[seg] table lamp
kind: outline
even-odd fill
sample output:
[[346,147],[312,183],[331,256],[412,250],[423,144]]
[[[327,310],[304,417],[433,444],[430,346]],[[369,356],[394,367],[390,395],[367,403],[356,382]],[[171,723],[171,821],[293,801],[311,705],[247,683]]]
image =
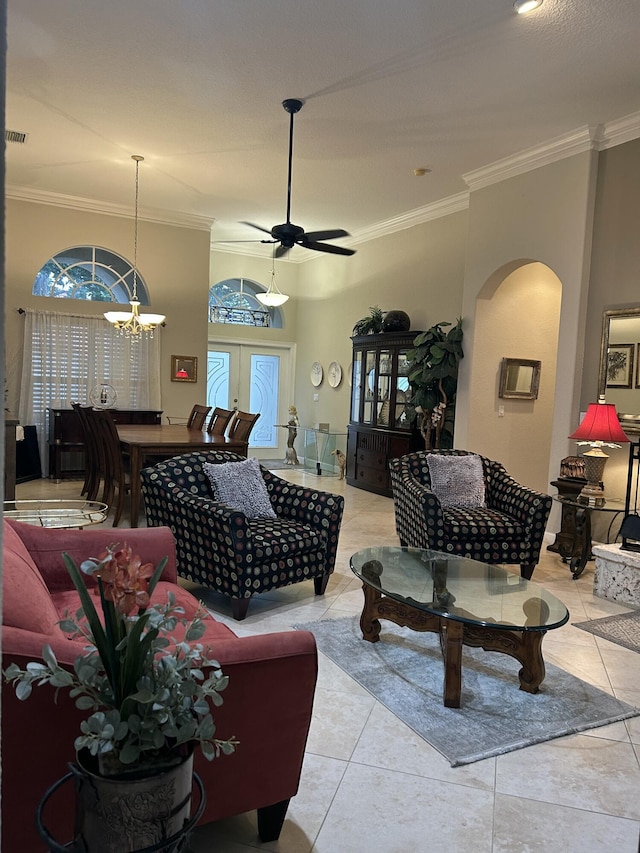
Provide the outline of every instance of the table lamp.
[[603,474],[608,455],[603,452],[602,447],[618,448],[623,443],[628,443],[629,439],[622,430],[617,416],[615,404],[606,404],[601,396],[598,403],[589,404],[587,411],[578,428],[569,438],[577,441],[578,445],[591,444],[591,449],[583,454],[587,482],[578,496],[577,501],[593,506],[601,506],[606,502],[602,484]]

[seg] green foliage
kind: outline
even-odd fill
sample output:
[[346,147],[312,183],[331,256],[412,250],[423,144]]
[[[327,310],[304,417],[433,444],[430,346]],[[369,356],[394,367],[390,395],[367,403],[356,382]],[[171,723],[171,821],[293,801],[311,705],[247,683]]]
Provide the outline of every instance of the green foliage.
[[376,334],[382,332],[383,324],[383,312],[378,306],[370,307],[370,315],[358,321],[354,326],[352,332],[353,336],[359,336],[371,334]]
[[454,326],[447,322],[438,323],[416,337],[414,341],[414,348],[408,351],[407,356],[409,363],[408,377],[412,395],[409,401],[409,420],[418,419],[426,448],[446,446],[453,446],[453,425],[459,363],[463,356],[462,342],[463,334],[461,317]]

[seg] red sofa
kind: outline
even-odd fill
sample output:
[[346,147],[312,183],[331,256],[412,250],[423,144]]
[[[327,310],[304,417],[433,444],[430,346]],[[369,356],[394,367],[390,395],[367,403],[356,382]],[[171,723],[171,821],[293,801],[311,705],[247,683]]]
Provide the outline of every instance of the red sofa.
[[[202,642],[207,642],[230,682],[223,695],[224,704],[213,711],[219,738],[234,736],[240,741],[235,753],[209,762],[196,750],[195,769],[204,782],[208,801],[200,824],[257,809],[259,836],[264,842],[278,838],[290,798],[297,792],[311,716],[317,672],[317,654],[312,633],[295,631],[239,638],[226,626],[212,619]],[[3,595],[2,668],[15,661],[23,669],[28,661],[40,659],[43,645],[49,643],[60,662],[71,667],[83,643],[66,639],[57,623],[66,608],[75,613],[79,600],[60,556],[65,550],[78,562],[100,553],[109,542],[128,542],[144,560],[157,564],[164,555],[169,560],[152,599],[164,601],[170,588],[188,615],[198,606],[195,597],[177,585],[174,537],[168,528],[138,529],[119,532],[103,530],[47,530],[5,519],[3,535]],[[51,686],[35,687],[29,699],[19,702],[12,686],[2,682],[2,852],[29,853],[46,849],[35,827],[35,812],[42,795],[68,771],[67,763],[75,759],[73,743],[86,712],[79,711],[63,690],[55,703]],[[56,807],[47,808],[45,822],[54,837],[63,844],[72,839],[74,790],[67,784],[55,796]]]

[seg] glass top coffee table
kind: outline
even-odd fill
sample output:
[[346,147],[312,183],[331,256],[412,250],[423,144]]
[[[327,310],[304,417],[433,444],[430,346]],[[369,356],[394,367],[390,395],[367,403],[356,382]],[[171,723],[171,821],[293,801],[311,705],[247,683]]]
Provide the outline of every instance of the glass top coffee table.
[[27,500],[5,501],[3,505],[3,516],[29,524],[46,528],[75,528],[80,529],[93,524],[98,524],[104,521],[109,513],[107,504],[95,501],[67,499],[55,499],[37,500]]
[[541,645],[546,631],[560,627],[568,621],[569,612],[561,601],[538,585],[499,567],[430,550],[396,547],[374,547],[359,551],[351,557],[350,568],[363,581],[364,603],[360,624],[364,640],[376,643],[380,638],[380,618],[419,631],[439,633],[444,662],[444,704],[448,707],[460,707],[462,675],[462,645],[478,647],[512,656],[523,665],[519,673],[520,689],[532,693],[537,692],[545,674]]

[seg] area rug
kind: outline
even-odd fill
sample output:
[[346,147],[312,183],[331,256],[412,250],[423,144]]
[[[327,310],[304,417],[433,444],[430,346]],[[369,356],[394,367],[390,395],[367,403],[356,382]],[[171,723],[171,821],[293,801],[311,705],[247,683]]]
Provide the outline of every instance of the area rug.
[[555,738],[601,726],[640,714],[640,710],[622,702],[551,664],[546,664],[546,675],[538,694],[533,695],[519,690],[518,672],[521,664],[508,656],[465,647],[463,651],[461,707],[457,710],[443,706],[444,667],[437,635],[412,631],[383,621],[380,641],[374,644],[364,641],[359,628],[359,616],[333,620],[324,620],[294,626],[313,632],[319,649],[449,761],[452,767],[471,763]]
[[633,651],[640,652],[640,610],[635,610],[630,612],[572,624],[576,627],[617,644]]

